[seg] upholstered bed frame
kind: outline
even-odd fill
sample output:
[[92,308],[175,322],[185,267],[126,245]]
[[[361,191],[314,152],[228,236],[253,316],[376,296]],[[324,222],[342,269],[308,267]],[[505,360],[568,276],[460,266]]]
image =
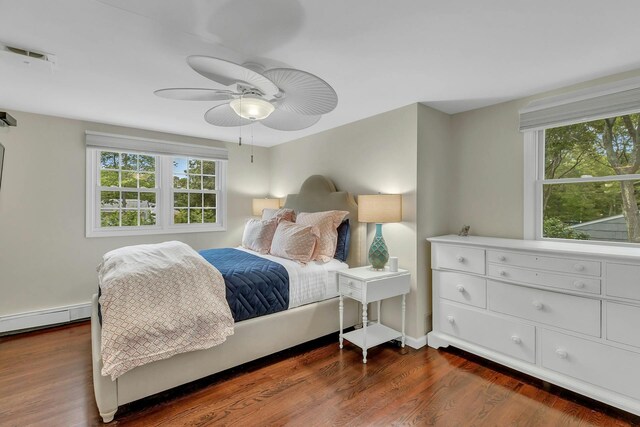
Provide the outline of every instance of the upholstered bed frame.
[[[138,367],[124,374],[113,382],[110,377],[101,375],[102,364],[101,351],[101,329],[98,317],[98,297],[94,294],[92,318],[92,354],[94,391],[99,412],[105,422],[112,421],[119,406],[245,363],[337,331],[339,327],[338,310],[338,299],[334,298],[265,316],[236,323],[234,333],[221,345],[205,350],[186,353]],[[331,180],[319,175],[313,175],[304,182],[299,193],[287,196],[285,206],[300,212],[313,212],[331,210],[348,210],[351,227],[350,251],[348,261],[350,267],[362,265],[364,260],[365,235],[364,226],[357,222],[357,206],[353,197],[348,192],[338,192]],[[356,325],[358,318],[358,307],[352,300],[345,301],[345,327]]]

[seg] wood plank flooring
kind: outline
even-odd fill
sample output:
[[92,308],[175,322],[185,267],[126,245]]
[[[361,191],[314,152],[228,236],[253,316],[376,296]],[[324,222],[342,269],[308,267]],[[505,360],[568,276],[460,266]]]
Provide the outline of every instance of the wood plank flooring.
[[[330,336],[120,408],[111,426],[281,426],[343,426],[433,425],[444,426],[614,426],[640,425],[640,418],[634,416],[456,350],[404,349],[388,344],[369,350],[368,365],[362,365],[360,351],[348,343],[342,351],[338,350],[337,337]],[[101,421],[93,399],[90,352],[90,326],[87,322],[47,330],[0,338],[0,426],[73,426],[100,425]]]

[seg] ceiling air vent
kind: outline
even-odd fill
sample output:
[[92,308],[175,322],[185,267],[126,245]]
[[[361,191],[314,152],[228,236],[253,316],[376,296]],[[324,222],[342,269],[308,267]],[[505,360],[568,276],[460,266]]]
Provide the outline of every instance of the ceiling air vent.
[[47,64],[53,67],[56,63],[55,55],[23,48],[8,45],[0,42],[0,53],[15,60],[18,60],[27,65],[36,64]]

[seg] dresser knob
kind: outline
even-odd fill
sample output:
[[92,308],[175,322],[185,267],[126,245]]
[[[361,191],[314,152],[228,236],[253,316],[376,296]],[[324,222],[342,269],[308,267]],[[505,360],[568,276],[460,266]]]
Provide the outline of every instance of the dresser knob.
[[559,347],[556,351],[557,356],[562,359],[567,359],[568,355],[567,351],[564,350],[560,348]]
[[461,293],[465,292],[465,289],[463,285],[457,285],[456,287],[457,291]]
[[501,255],[498,257],[499,261],[503,261],[502,262],[506,261],[506,257],[503,255]]
[[585,270],[585,266],[581,264],[575,264],[574,267],[575,271],[583,271]]
[[581,281],[575,281],[574,284],[575,288],[582,289],[585,287],[585,283]]
[[465,260],[466,259],[462,256],[458,255],[456,258],[458,262],[463,263]]
[[516,344],[521,344],[522,341],[521,338],[516,335],[512,335],[514,336],[511,336],[511,340]]
[[532,304],[536,310],[542,310],[544,306],[540,301],[533,301]]
[[499,275],[505,277],[503,276],[507,276],[507,272],[504,270],[500,270],[499,273]]
[[353,281],[348,281],[348,285],[351,286],[353,286]]
[[450,324],[453,324],[455,321],[454,317],[452,315],[449,315],[448,317],[447,315],[447,319]]

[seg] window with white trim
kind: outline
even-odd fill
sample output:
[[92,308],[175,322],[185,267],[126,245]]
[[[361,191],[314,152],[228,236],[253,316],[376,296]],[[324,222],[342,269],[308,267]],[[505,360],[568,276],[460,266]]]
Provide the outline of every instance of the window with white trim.
[[173,174],[171,196],[173,203],[173,224],[206,224],[215,223],[217,218],[217,211],[216,161],[189,157],[174,157],[172,161],[173,165]]
[[220,148],[182,144],[87,132],[87,225],[86,233],[88,237],[191,232],[202,231],[220,231],[225,229],[226,212],[225,208],[226,150]]
[[152,155],[112,151],[96,150],[96,160],[99,164],[98,173],[98,180],[96,192],[99,199],[99,207],[96,211],[100,228],[152,227],[156,226],[157,214],[156,210],[159,190],[157,169],[158,157]]
[[543,101],[521,113],[521,129],[525,130],[525,225],[525,236],[540,239],[562,239],[620,244],[640,244],[640,88],[610,89],[605,93],[595,91],[598,95],[571,95],[562,100],[555,99]]

